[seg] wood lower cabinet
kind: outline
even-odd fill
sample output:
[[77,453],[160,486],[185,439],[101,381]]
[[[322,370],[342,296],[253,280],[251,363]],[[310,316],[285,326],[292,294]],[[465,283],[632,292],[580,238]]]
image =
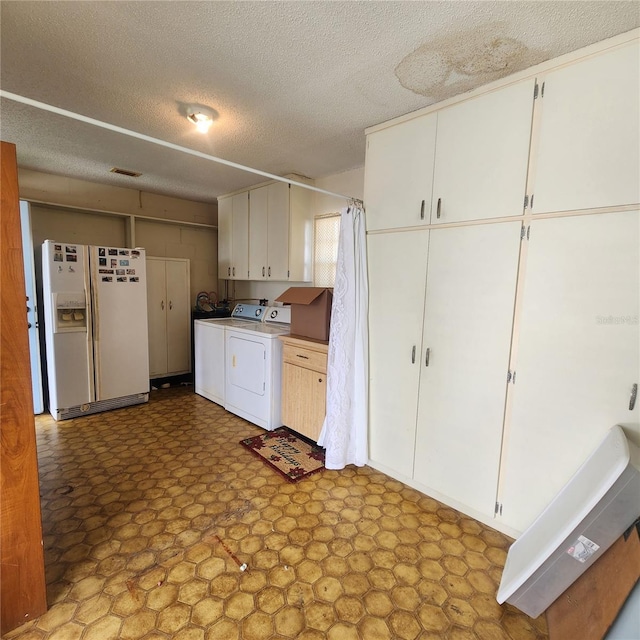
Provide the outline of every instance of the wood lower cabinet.
[[314,441],[318,440],[326,412],[326,379],[328,344],[291,336],[280,337],[283,343],[282,398],[282,420],[283,424]]

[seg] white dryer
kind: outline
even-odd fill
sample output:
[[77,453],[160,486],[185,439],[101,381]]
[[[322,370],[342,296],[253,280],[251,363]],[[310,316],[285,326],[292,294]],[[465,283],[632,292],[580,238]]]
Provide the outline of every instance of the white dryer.
[[226,362],[225,409],[269,431],[282,426],[281,409],[282,344],[278,337],[289,333],[290,325],[290,307],[267,307],[263,322],[227,328],[225,339]]
[[196,393],[218,404],[225,406],[225,337],[227,329],[251,325],[257,325],[261,322],[268,307],[260,305],[237,304],[232,312],[231,317],[223,318],[202,319],[194,321],[194,389]]

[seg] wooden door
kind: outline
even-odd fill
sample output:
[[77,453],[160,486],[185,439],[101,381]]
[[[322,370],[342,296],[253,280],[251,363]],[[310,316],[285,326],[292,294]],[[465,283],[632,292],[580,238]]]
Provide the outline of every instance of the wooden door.
[[0,369],[0,433],[0,633],[4,633],[46,612],[46,596],[40,503],[27,324],[26,303],[19,211],[19,198],[15,146],[2,141],[0,150],[1,180],[0,231],[2,239],[0,259],[0,343],[2,354]]
[[368,231],[405,227],[428,224],[430,218],[437,115],[429,114],[372,133],[367,136],[367,144],[365,170],[365,201]]
[[523,531],[554,497],[586,459],[613,425],[620,424],[640,443],[640,412],[638,400],[633,410],[629,409],[633,385],[640,383],[640,333],[638,327],[640,287],[639,263],[640,211],[618,213],[578,216],[534,221],[531,226],[526,268],[517,357],[515,364],[516,382],[512,389],[513,406],[508,433],[499,500],[503,506],[502,520],[515,530]]
[[231,279],[232,250],[232,230],[233,202],[231,197],[226,197],[218,199],[218,277],[221,279]]
[[166,264],[167,310],[167,330],[166,334],[167,346],[167,370],[171,375],[191,371],[191,326],[190,301],[189,261],[178,259],[173,260],[167,259]]
[[232,229],[232,249],[231,254],[232,258],[231,275],[231,279],[242,280],[247,280],[249,268],[249,201],[248,192],[242,192],[231,197],[232,201],[232,219],[231,223]]
[[534,213],[574,210],[640,203],[640,46],[637,41],[621,48],[598,55],[581,62],[553,71],[541,78],[540,103],[542,110],[539,147],[535,161],[534,198],[532,209]]
[[167,301],[165,260],[160,258],[147,258],[147,302],[148,324],[149,356],[149,375],[153,378],[167,374],[167,319],[166,315]]
[[268,186],[268,197],[269,201],[268,212],[267,246],[268,250],[268,279],[276,281],[286,281],[289,277],[289,257],[290,245],[289,241],[290,225],[290,185],[279,182]]
[[268,191],[269,185],[253,189],[249,193],[249,279],[254,281],[267,279],[267,235],[268,213]]
[[429,233],[426,229],[409,232],[368,235],[369,286],[370,392],[369,458],[375,466],[406,478],[412,479],[421,352],[422,328]]
[[422,357],[414,471],[414,479],[451,500],[490,517],[493,513],[497,486],[519,254],[521,222],[431,230],[429,248]]
[[519,215],[523,214],[534,98],[534,80],[528,80],[441,110],[438,114],[438,125],[431,219],[432,223],[445,223]]

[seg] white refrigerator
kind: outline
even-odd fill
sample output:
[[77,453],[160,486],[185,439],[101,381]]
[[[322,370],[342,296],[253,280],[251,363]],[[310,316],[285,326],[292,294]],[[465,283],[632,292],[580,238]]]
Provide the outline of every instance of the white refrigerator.
[[50,413],[57,421],[149,401],[149,370],[145,250],[141,249],[79,245],[46,240],[42,249],[43,299]]

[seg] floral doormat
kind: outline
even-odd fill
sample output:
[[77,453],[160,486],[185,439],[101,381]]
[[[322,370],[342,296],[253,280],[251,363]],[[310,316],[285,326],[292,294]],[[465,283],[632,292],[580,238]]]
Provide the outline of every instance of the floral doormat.
[[290,481],[295,482],[319,470],[324,468],[325,449],[297,435],[285,427],[281,427],[276,430],[242,440],[239,443],[248,448]]

